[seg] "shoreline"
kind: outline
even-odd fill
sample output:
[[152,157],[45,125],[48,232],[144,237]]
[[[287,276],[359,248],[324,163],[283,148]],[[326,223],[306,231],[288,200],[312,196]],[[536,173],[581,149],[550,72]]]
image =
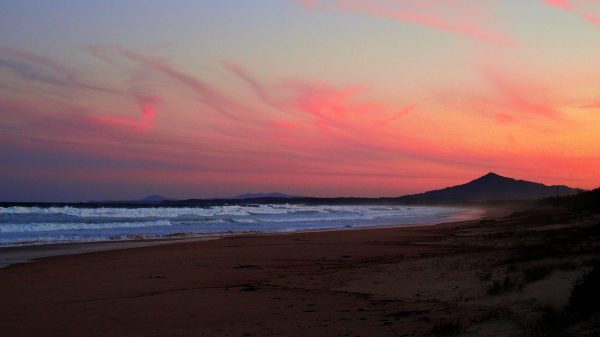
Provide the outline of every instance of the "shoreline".
[[114,240],[105,240],[86,242],[64,242],[6,246],[0,248],[0,270],[15,264],[35,262],[48,257],[74,255],[97,252],[127,249],[201,241],[217,240],[234,237],[285,235],[308,233],[330,232],[360,230],[385,229],[433,226],[469,221],[483,220],[491,215],[499,216],[500,212],[498,208],[481,207],[479,208],[465,208],[465,214],[478,214],[474,217],[452,221],[435,222],[424,224],[398,224],[375,226],[359,226],[355,227],[349,226],[344,227],[312,229],[274,232],[240,232],[209,234],[182,233],[182,237],[172,237]]
[[552,212],[545,209],[519,211],[507,216],[498,216],[505,211],[500,208],[479,219],[423,226],[375,228],[278,234],[234,235],[215,240],[183,242],[44,258],[35,263],[19,263],[0,270],[0,335],[5,336],[188,336],[382,336],[438,336],[442,335],[487,336],[527,335],[548,327],[544,320],[548,312],[575,318],[560,326],[561,331],[574,335],[588,335],[600,320],[600,314],[585,318],[567,312],[573,284],[593,268],[600,255],[600,215]]
[[13,265],[25,263],[39,262],[43,259],[51,257],[75,255],[98,252],[128,249],[189,242],[215,240],[220,237],[208,236],[203,237],[159,239],[137,240],[106,241],[86,242],[56,243],[33,245],[25,245],[0,247],[0,269],[6,268]]

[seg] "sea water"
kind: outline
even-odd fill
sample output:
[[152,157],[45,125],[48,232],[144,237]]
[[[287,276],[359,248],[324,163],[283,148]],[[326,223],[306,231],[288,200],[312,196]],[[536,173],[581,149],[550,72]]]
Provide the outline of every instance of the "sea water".
[[49,207],[0,207],[0,246],[29,245],[56,243],[148,239],[215,235],[230,233],[270,233],[400,225],[421,225],[478,218],[481,214],[481,210],[452,207],[347,205],[328,206],[324,205],[268,204],[256,205],[230,205],[203,207],[142,207],[136,208],[114,207],[109,208]]

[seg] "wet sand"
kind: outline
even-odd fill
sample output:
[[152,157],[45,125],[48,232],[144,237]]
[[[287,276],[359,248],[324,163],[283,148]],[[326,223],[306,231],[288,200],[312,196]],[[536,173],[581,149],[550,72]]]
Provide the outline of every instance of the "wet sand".
[[99,242],[77,243],[69,243],[49,244],[26,246],[22,246],[0,247],[0,269],[8,266],[12,264],[32,262],[44,258],[49,257],[80,254],[87,253],[104,251],[125,249],[160,245],[178,243],[204,241],[219,239],[221,237],[215,236],[205,236],[201,237],[174,239],[140,240]]
[[[600,255],[598,217],[569,214],[555,215],[542,211],[521,213],[502,218],[491,215],[487,219],[420,227],[350,230],[274,235],[237,236],[210,241],[184,242],[46,258],[30,263],[12,265],[0,270],[0,336],[419,336],[442,335],[502,336],[523,334],[535,327],[543,315],[543,308],[562,308],[567,304],[572,285]],[[594,321],[585,320],[568,327],[569,331],[591,331]]]

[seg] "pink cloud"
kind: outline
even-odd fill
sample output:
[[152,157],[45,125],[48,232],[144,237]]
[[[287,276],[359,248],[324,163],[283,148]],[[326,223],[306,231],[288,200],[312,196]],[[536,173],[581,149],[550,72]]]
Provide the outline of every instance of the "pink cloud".
[[520,116],[529,115],[553,119],[559,118],[560,112],[553,106],[542,99],[536,100],[534,94],[541,91],[535,84],[522,80],[514,80],[506,73],[492,67],[487,67],[484,71],[485,77],[499,95],[498,103],[500,104],[502,112],[497,116],[508,121],[518,120]]
[[199,79],[178,70],[171,66],[164,60],[160,58],[151,57],[135,52],[120,48],[115,48],[118,53],[133,61],[138,62],[140,65],[168,76],[168,77],[193,90],[198,94],[198,99],[203,103],[212,108],[216,111],[231,119],[239,122],[247,120],[246,115],[240,114],[248,108],[239,103],[234,99],[230,98],[215,87]]
[[483,10],[484,6],[456,0],[450,1],[428,2],[414,0],[394,1],[389,0],[377,2],[364,0],[335,0],[330,2],[315,0],[304,0],[299,2],[306,10],[330,12],[332,11],[365,14],[371,16],[418,24],[466,36],[504,46],[513,46],[515,42],[503,34],[494,32],[483,27],[482,21],[479,17]]
[[[450,163],[469,166],[476,165],[476,161],[467,159],[468,155],[466,151],[460,156],[441,149],[439,146],[420,141],[409,141],[404,137],[393,133],[385,132],[379,128],[399,119],[414,110],[415,105],[410,105],[400,109],[394,109],[380,102],[365,100],[366,88],[361,86],[336,87],[322,81],[287,80],[273,87],[267,87],[238,65],[234,72],[244,79],[250,90],[260,96],[259,92],[269,92],[269,102],[264,104],[272,104],[281,112],[292,117],[301,118],[300,122],[296,120],[276,120],[269,127],[276,126],[275,130],[264,130],[262,134],[267,138],[255,137],[257,148],[277,144],[282,147],[276,151],[283,151],[287,154],[292,153],[297,157],[312,163],[346,165],[351,165],[355,168],[363,165],[358,165],[357,159],[365,165],[363,170],[373,172],[376,164],[367,158],[395,157],[399,154],[417,160]],[[327,172],[322,169],[318,172]]]
[[585,17],[588,21],[597,25],[600,25],[600,17],[597,16],[591,13],[585,13],[584,15]]
[[292,104],[299,110],[313,115],[321,119],[333,120],[338,119],[349,119],[354,117],[358,117],[366,113],[382,111],[383,107],[381,104],[373,102],[356,102],[357,97],[364,92],[364,88],[356,87],[350,87],[338,89],[323,82],[306,82],[295,80],[287,85],[296,92],[292,98]]
[[587,21],[593,24],[600,26],[600,17],[596,16],[596,15],[589,11],[589,6],[594,3],[590,1],[572,0],[543,0],[543,2],[549,5],[554,6],[573,13],[583,18]]
[[546,3],[553,6],[561,8],[566,10],[570,10],[571,9],[571,5],[569,1],[567,0],[542,0]]
[[156,97],[147,97],[149,98],[140,99],[138,102],[139,106],[142,113],[141,118],[140,129],[152,129],[155,125],[154,117],[158,114],[158,110],[156,109],[156,105],[161,101]]
[[562,108],[571,104],[563,91],[555,87],[550,83],[543,82],[531,73],[524,70],[527,66],[516,72],[498,65],[498,59],[482,61],[477,68],[480,74],[482,82],[470,90],[462,87],[451,88],[445,87],[434,92],[434,98],[437,104],[469,115],[480,116],[494,119],[497,123],[506,124],[506,128],[522,127],[539,132],[552,132],[561,123],[565,125],[570,123]]
[[134,130],[146,130],[153,129],[156,125],[154,118],[158,113],[157,106],[161,100],[155,96],[151,96],[147,97],[138,97],[137,101],[141,114],[138,118],[132,118],[112,115],[104,114],[96,114],[90,117],[94,120],[104,124],[125,127]]
[[370,101],[366,101],[362,98],[366,93],[366,88],[359,86],[353,86],[337,88],[322,81],[308,81],[297,79],[289,79],[275,86],[267,87],[258,79],[238,64],[228,61],[223,61],[224,66],[246,84],[249,89],[266,105],[288,114],[300,113],[301,115],[313,117],[320,129],[324,130],[330,127],[356,129],[357,123],[369,127],[382,126],[400,118],[414,109],[414,104],[397,112],[381,103]]

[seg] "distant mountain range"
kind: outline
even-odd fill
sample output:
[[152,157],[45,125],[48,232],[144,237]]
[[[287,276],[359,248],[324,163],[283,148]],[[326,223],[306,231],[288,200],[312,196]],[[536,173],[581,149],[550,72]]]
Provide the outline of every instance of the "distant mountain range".
[[232,204],[275,203],[322,204],[457,204],[525,200],[541,199],[550,197],[561,196],[575,195],[585,191],[562,185],[549,186],[539,183],[505,177],[499,175],[495,173],[489,173],[485,175],[467,183],[422,193],[397,197],[366,198],[356,197],[322,198],[293,196],[281,193],[248,193],[229,199],[195,199],[167,202],[169,204],[197,205]]
[[561,185],[548,186],[540,183],[504,177],[494,173],[489,173],[485,175],[467,183],[422,193],[397,197],[366,198],[358,197],[323,198],[294,196],[276,192],[268,193],[248,193],[231,198],[209,199],[191,199],[181,200],[169,198],[159,195],[150,195],[139,200],[125,201],[95,201],[84,203],[0,203],[0,206],[19,205],[77,205],[81,207],[102,207],[113,205],[128,207],[144,206],[153,207],[158,204],[162,206],[191,206],[236,205],[263,204],[306,204],[319,205],[368,204],[372,205],[391,204],[458,204],[481,203],[494,203],[508,201],[543,199],[548,197],[577,195],[586,191],[584,190]]
[[165,197],[160,195],[149,195],[141,199],[131,200],[112,200],[94,201],[90,201],[87,203],[96,204],[146,204],[159,203],[167,201],[177,201],[177,199]]
[[159,195],[149,195],[137,201],[144,202],[148,202],[153,203],[165,201],[173,201],[178,199],[176,199],[170,198]]
[[[253,199],[262,199],[273,198],[286,199],[303,198],[299,196],[294,196],[276,192],[270,193],[248,193],[233,197],[228,199],[240,200]],[[150,195],[140,199],[132,202],[155,203],[159,203],[165,201],[176,201],[179,199],[170,198],[159,195]],[[130,200],[126,202],[131,202]]]
[[583,192],[584,190],[569,187],[562,185],[557,185],[549,186],[539,183],[505,177],[499,175],[494,173],[490,173],[464,184],[418,194],[401,197],[402,199],[426,202],[433,201],[437,202],[449,200],[458,201],[462,200],[471,201],[515,200],[532,199],[538,199],[556,196],[564,196],[577,194]]
[[272,198],[290,199],[297,198],[303,198],[299,196],[294,196],[276,192],[271,192],[273,193],[248,193],[244,194],[231,198],[232,199],[253,199]]

